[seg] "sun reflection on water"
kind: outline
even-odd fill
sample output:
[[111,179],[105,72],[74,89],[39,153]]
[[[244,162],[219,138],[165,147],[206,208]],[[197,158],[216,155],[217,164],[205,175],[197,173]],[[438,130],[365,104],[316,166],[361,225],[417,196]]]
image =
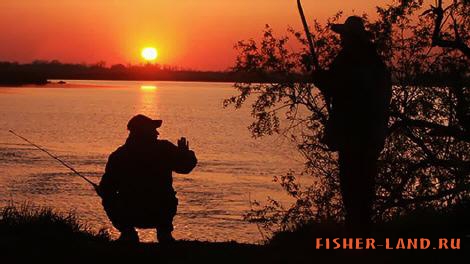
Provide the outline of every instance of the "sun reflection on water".
[[140,89],[143,91],[154,91],[158,88],[154,85],[141,85]]
[[159,95],[157,85],[146,84],[144,85],[140,85],[140,91],[141,89],[140,98],[140,106],[139,113],[141,113],[150,116],[154,116],[158,109],[158,99]]

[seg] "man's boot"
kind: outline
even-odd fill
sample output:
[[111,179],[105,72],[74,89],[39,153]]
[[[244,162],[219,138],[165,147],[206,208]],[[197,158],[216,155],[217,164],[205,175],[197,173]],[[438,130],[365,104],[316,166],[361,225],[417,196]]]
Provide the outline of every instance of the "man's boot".
[[157,230],[157,238],[159,243],[162,244],[170,244],[175,242],[175,240],[172,235],[171,231],[161,230]]
[[125,243],[135,244],[139,243],[139,239],[137,231],[133,228],[127,228],[120,230],[121,234],[117,241]]

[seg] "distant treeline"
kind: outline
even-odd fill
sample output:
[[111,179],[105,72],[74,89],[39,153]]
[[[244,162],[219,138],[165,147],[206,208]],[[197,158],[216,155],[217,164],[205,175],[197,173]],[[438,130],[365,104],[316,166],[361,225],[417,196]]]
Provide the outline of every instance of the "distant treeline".
[[[299,74],[289,76],[290,80],[285,80],[286,76],[280,75],[273,73],[251,72],[219,71],[199,71],[183,69],[176,67],[164,66],[157,64],[129,65],[117,64],[107,67],[104,62],[93,64],[72,64],[62,63],[56,60],[50,61],[35,61],[29,64],[21,64],[14,62],[0,62],[0,85],[46,84],[48,79],[108,80],[131,80],[186,81],[223,82],[271,82],[308,81],[308,76]],[[447,86],[446,80],[453,79],[439,74],[418,76],[413,79],[412,84],[417,85],[421,84],[426,85],[433,84],[437,86]],[[470,84],[470,78],[466,80]]]
[[219,82],[239,82],[243,81],[260,82],[275,81],[275,77],[271,75],[258,73],[244,73],[228,71],[199,71],[183,69],[176,67],[164,66],[157,64],[129,65],[117,64],[107,67],[104,62],[93,64],[67,64],[55,60],[51,61],[35,61],[29,64],[21,64],[14,62],[0,62],[0,85],[43,84],[47,83],[47,79],[81,79],[104,80],[149,80],[172,81],[196,81]]

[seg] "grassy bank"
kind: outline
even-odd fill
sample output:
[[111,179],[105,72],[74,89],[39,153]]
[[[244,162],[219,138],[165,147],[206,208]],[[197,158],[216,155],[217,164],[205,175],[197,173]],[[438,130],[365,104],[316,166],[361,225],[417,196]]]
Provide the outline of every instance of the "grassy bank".
[[[417,210],[382,223],[375,223],[372,227],[370,238],[374,239],[376,250],[325,250],[327,237],[331,248],[335,246],[331,239],[340,238],[339,242],[348,237],[345,226],[339,223],[311,223],[300,226],[295,230],[286,232],[279,232],[270,239],[269,246],[273,248],[281,248],[290,254],[296,262],[304,262],[309,256],[327,259],[332,258],[338,262],[352,258],[360,257],[365,263],[444,263],[451,263],[463,259],[469,260],[470,254],[470,202],[466,202],[438,211],[432,208]],[[403,250],[398,248],[403,245],[407,248],[409,242],[417,242],[418,249]],[[430,244],[426,250],[419,249],[421,239],[429,240]],[[444,244],[445,238],[448,242],[449,250],[439,249],[440,238]],[[451,238],[455,242],[460,239],[459,249],[450,249]],[[321,238],[321,250],[315,249],[318,243],[317,238]],[[389,243],[389,247],[394,249],[386,249],[387,239]],[[362,249],[366,246],[365,239],[363,239]],[[399,244],[401,240],[404,244]]]
[[124,260],[141,261],[149,259],[157,260],[166,263],[185,263],[194,262],[198,263],[202,261],[206,263],[244,263],[252,261],[260,262],[255,258],[265,256],[263,247],[254,245],[240,244],[233,242],[217,243],[193,241],[180,241],[170,246],[163,246],[153,243],[142,243],[134,246],[121,244],[111,240],[109,235],[106,231],[94,232],[85,225],[81,223],[73,213],[59,213],[47,208],[40,208],[29,206],[8,206],[0,209],[0,261],[8,261],[12,263],[43,260],[64,263],[93,262],[97,259],[104,259],[112,261]]
[[224,242],[179,241],[169,247],[151,243],[144,243],[132,246],[113,242],[105,231],[93,232],[85,225],[81,224],[73,214],[63,214],[47,209],[28,206],[18,207],[8,206],[0,210],[0,239],[1,259],[10,263],[35,260],[66,263],[96,262],[95,260],[143,262],[149,260],[158,263],[310,263],[319,262],[338,263],[357,258],[363,263],[406,263],[420,261],[430,263],[468,258],[469,254],[468,232],[470,220],[468,207],[455,208],[451,211],[437,213],[432,211],[414,213],[387,223],[379,224],[374,227],[373,237],[379,241],[388,237],[392,239],[403,237],[428,238],[432,241],[439,238],[462,238],[460,250],[336,250],[319,250],[315,248],[315,238],[331,238],[344,236],[342,224],[311,224],[300,227],[295,231],[278,233],[264,245],[254,245]]

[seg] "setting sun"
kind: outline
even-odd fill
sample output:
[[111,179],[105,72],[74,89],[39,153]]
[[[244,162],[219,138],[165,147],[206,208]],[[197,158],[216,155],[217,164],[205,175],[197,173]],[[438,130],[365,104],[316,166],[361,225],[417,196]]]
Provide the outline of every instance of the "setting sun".
[[155,48],[151,47],[147,47],[142,50],[141,55],[145,60],[150,61],[155,60],[157,58],[158,54],[157,50]]

